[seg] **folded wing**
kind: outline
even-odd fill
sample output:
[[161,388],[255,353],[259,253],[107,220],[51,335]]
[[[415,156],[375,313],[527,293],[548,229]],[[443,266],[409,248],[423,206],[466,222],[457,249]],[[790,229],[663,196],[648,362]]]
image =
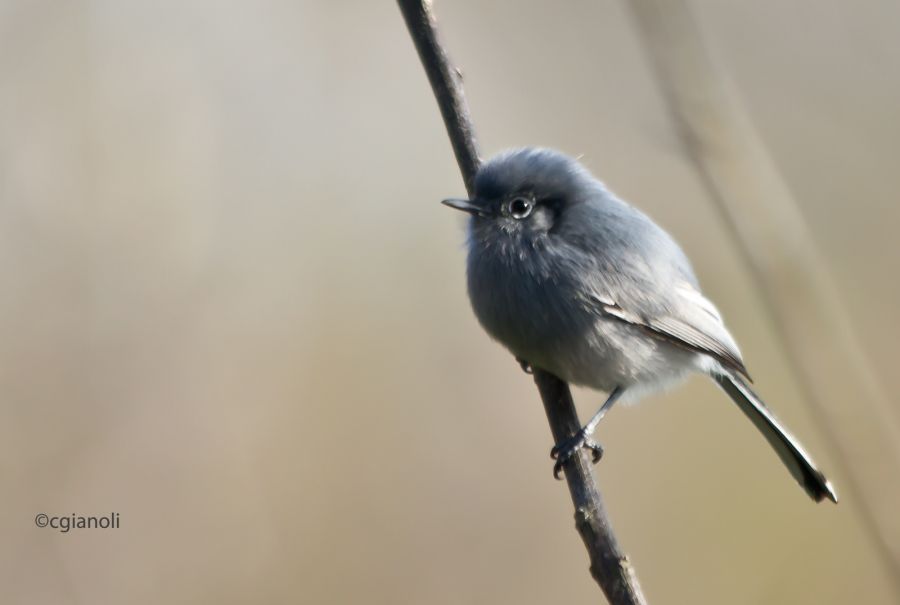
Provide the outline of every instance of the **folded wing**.
[[690,284],[682,283],[672,289],[669,302],[662,311],[652,315],[629,310],[627,306],[600,294],[592,294],[593,303],[606,315],[639,327],[650,335],[680,347],[710,356],[727,368],[734,371],[750,380],[740,352],[733,338],[723,324],[721,317],[714,305]]

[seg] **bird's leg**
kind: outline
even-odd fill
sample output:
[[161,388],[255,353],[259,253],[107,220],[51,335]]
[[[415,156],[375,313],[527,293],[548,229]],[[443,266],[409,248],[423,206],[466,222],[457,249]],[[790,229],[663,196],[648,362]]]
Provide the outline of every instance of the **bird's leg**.
[[556,460],[553,471],[555,478],[560,479],[559,474],[564,464],[581,448],[588,448],[592,453],[593,463],[597,463],[602,456],[603,450],[599,443],[595,442],[591,437],[599,422],[621,396],[624,392],[624,388],[616,387],[610,393],[607,399],[586,425],[579,430],[574,436],[555,445],[551,451],[551,457]]
[[529,362],[522,358],[516,356],[516,360],[519,364],[523,372],[530,375],[533,374],[533,369]]

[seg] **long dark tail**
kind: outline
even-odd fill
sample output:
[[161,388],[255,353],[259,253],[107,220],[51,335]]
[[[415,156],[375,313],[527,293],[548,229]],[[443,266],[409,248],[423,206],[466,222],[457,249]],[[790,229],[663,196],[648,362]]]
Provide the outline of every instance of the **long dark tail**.
[[729,374],[712,374],[719,385],[731,398],[764,436],[793,476],[816,503],[826,498],[837,503],[837,496],[830,483],[818,469],[812,460],[796,440],[779,422],[763,402],[740,377]]

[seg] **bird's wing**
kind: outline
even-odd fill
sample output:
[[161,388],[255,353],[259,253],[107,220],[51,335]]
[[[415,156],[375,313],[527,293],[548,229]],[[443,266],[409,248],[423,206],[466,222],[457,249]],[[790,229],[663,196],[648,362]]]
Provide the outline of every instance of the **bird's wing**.
[[750,379],[737,345],[725,327],[721,317],[714,305],[690,284],[686,283],[677,284],[672,293],[672,304],[668,305],[666,312],[652,316],[643,316],[628,309],[627,305],[618,302],[604,295],[596,294],[591,295],[595,308],[599,307],[603,314],[621,321],[640,327],[650,335],[667,341],[680,347],[711,356],[723,365]]

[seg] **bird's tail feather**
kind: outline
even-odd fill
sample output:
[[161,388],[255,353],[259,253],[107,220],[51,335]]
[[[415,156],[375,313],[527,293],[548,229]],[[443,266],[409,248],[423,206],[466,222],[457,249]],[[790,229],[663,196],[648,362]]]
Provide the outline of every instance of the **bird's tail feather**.
[[712,375],[719,385],[731,398],[764,436],[793,476],[816,503],[826,498],[837,503],[837,496],[830,483],[818,469],[810,457],[792,435],[786,431],[760,398],[753,392],[743,379],[727,372]]

